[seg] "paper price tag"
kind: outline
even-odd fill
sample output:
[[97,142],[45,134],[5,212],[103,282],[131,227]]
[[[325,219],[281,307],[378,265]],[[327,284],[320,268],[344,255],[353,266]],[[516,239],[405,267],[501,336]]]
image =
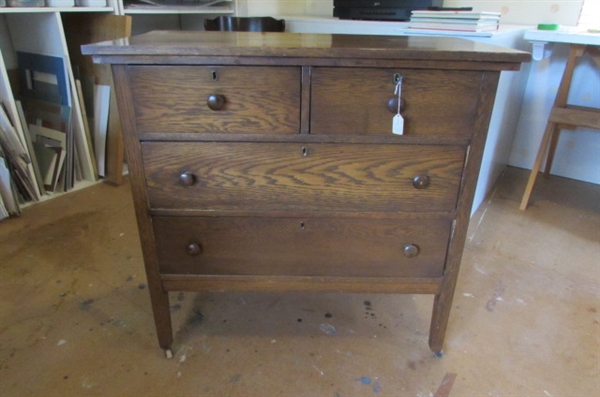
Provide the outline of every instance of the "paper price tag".
[[398,135],[403,135],[404,125],[404,120],[400,113],[401,107],[401,100],[402,82],[403,78],[400,76],[396,84],[394,94],[397,95],[398,104],[397,113],[393,118],[392,127],[392,133]]
[[403,135],[404,124],[404,120],[402,116],[400,114],[396,114],[393,118],[393,122],[392,129],[393,134],[402,135]]

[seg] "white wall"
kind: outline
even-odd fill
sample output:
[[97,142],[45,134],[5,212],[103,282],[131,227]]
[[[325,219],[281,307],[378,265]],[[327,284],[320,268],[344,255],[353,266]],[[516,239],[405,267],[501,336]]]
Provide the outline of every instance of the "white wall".
[[[515,120],[516,132],[509,160],[510,165],[528,169],[532,167],[552,104],[563,72],[566,59],[567,45],[556,44],[553,57],[538,62],[532,61],[529,78],[526,84],[524,99],[519,119]],[[471,6],[477,11],[491,11],[502,12],[502,23],[534,26],[540,23],[554,23],[573,26],[577,23],[584,0],[445,0],[444,5],[448,7]],[[600,132],[580,129],[575,131],[565,131],[561,133],[552,174],[600,184]],[[332,17],[333,0],[238,0],[239,15],[258,16],[301,16]],[[588,60],[583,61],[576,72],[569,100],[571,104],[600,107],[600,79],[597,68]]]
[[238,12],[239,16],[316,16],[331,17],[333,14],[333,0],[237,0]]
[[[551,108],[558,89],[568,54],[568,45],[555,43],[552,56],[540,61],[532,61],[531,69],[524,96],[523,103],[509,162],[512,166],[531,169],[537,153]],[[561,133],[551,173],[570,178],[600,184],[600,132],[581,128],[573,131],[563,130]],[[600,108],[600,75],[598,68],[588,56],[583,56],[575,69],[568,99],[568,104],[590,107]]]
[[567,25],[576,25],[583,2],[583,0],[501,0],[497,1],[491,0],[444,0],[444,6],[449,7],[468,6],[472,6],[475,11],[491,11],[502,13],[501,22],[509,24],[536,25],[539,23],[555,23]]

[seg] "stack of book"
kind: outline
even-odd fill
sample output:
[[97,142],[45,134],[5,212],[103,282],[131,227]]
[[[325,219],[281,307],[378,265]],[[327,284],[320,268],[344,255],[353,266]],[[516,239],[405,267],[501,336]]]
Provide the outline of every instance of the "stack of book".
[[459,11],[421,11],[417,10],[412,12],[409,27],[411,29],[421,29],[430,30],[451,31],[474,32],[486,32],[498,30],[500,17],[501,13],[491,12]]

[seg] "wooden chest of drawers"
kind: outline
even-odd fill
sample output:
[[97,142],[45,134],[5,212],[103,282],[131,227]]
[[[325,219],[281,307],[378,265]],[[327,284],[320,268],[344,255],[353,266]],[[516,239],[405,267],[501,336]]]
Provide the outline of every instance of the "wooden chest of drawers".
[[[96,62],[112,63],[147,275],[160,346],[170,354],[172,339],[168,292],[183,290],[296,290],[435,294],[429,347],[440,356],[462,253],[475,186],[500,70],[517,70],[521,62],[529,59],[526,53],[454,39],[434,38],[203,32],[154,32],[132,38],[84,46],[83,53],[93,55]],[[403,135],[392,134],[392,119],[399,110],[405,121]],[[400,101],[396,89],[401,80]]]

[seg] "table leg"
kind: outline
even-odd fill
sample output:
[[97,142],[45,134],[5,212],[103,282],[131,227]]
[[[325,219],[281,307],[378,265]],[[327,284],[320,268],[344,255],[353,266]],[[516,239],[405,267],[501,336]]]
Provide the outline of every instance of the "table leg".
[[163,291],[160,285],[158,288],[150,286],[150,294],[159,345],[165,352],[166,358],[173,358],[172,350],[173,335],[168,292]]
[[[554,157],[558,140],[559,132],[559,125],[549,119],[529,179],[520,205],[520,210],[525,210],[527,206],[542,162],[546,154],[548,154],[544,173],[548,176]],[[557,94],[551,111],[556,108],[564,108],[566,105],[571,82],[577,58],[585,53],[586,45],[573,45],[570,45],[569,55]]]
[[560,134],[560,127],[556,126],[553,131],[550,141],[548,152],[546,158],[546,162],[544,170],[544,177],[547,178],[550,173],[559,138]]

